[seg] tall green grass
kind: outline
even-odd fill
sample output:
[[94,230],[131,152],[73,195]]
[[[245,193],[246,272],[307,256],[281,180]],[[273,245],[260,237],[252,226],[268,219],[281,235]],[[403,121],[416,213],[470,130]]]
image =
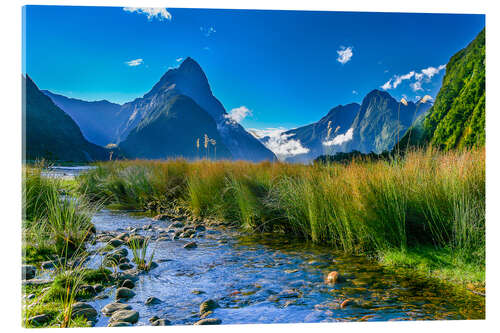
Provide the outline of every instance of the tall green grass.
[[100,205],[88,203],[83,197],[79,198],[67,196],[68,181],[46,177],[42,175],[44,164],[38,164],[33,166],[24,166],[22,190],[23,198],[23,260],[32,263],[37,263],[41,261],[50,260],[54,263],[55,268],[53,272],[55,279],[49,289],[39,293],[24,311],[24,327],[33,327],[37,324],[29,322],[28,318],[37,314],[49,312],[51,319],[47,325],[62,327],[85,326],[87,322],[82,318],[77,318],[72,312],[73,304],[78,297],[88,296],[79,289],[86,282],[101,281],[106,278],[108,272],[102,269],[96,270],[86,269],[84,264],[89,255],[85,252],[86,242],[94,231],[91,218]]
[[46,177],[42,177],[42,167],[24,167],[23,187],[23,232],[24,240],[23,245],[26,255],[39,258],[45,255],[54,254],[60,257],[68,257],[83,250],[85,241],[93,231],[93,226],[90,219],[98,207],[89,204],[84,201],[64,196],[59,192],[63,187],[61,180]]
[[131,249],[133,257],[132,261],[136,264],[138,269],[148,271],[151,269],[156,249],[156,243],[155,248],[151,250],[151,252],[148,257],[148,249],[151,241],[149,237],[144,240],[145,241],[140,241],[136,239],[129,240],[129,245]]
[[348,164],[296,165],[281,163],[213,162],[204,160],[190,163],[184,160],[154,161],[117,161],[98,164],[96,169],[78,178],[80,191],[94,200],[105,200],[111,204],[128,208],[158,210],[181,206],[194,215],[202,217],[213,217],[239,223],[246,230],[283,232],[319,243],[323,243],[348,253],[373,253],[389,249],[403,250],[419,246],[448,249],[458,256],[484,266],[485,240],[485,150],[476,150],[445,153],[431,150],[409,152],[404,158],[387,161],[354,161]]

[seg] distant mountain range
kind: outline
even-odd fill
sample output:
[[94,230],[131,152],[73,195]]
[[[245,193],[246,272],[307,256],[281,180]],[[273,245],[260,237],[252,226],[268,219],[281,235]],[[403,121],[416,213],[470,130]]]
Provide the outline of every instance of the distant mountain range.
[[130,113],[122,112],[122,106],[118,104],[110,102],[106,100],[96,101],[85,101],[68,97],[53,93],[47,90],[42,90],[42,92],[52,99],[55,104],[69,115],[79,126],[83,134],[89,141],[102,146],[112,143],[116,140],[117,132],[119,126],[130,117]]
[[102,147],[111,143],[116,157],[158,159],[181,157],[192,159],[207,157],[214,159],[238,159],[254,161],[275,160],[277,156],[286,161],[308,163],[319,156],[356,151],[362,153],[381,153],[393,149],[398,141],[400,146],[432,144],[442,149],[450,149],[485,145],[485,35],[484,30],[468,46],[452,57],[447,65],[442,87],[434,105],[422,101],[402,103],[384,91],[374,90],[365,96],[361,104],[354,103],[336,106],[317,122],[294,129],[263,135],[256,130],[248,132],[239,124],[231,119],[218,99],[213,95],[207,78],[198,63],[191,58],[186,58],[178,68],[168,70],[147,94],[142,97],[121,105],[104,101],[88,102],[59,95],[45,90],[41,92],[29,77],[23,78],[26,103],[26,159],[45,158],[59,160],[88,161],[108,158],[110,151]]
[[[366,154],[372,152],[377,154],[397,148],[402,148],[431,145],[442,150],[458,149],[485,146],[485,29],[483,29],[469,45],[452,56],[446,66],[446,72],[440,89],[434,103],[418,101],[415,103],[409,102],[405,105],[396,100],[385,91],[373,90],[363,100],[361,105],[351,104],[334,108],[323,118],[316,123],[280,133],[280,141],[267,136],[260,138],[263,143],[269,146],[278,142],[282,145],[294,141],[294,153],[284,157],[286,161],[308,162],[321,155],[333,155],[337,153],[359,152]],[[333,130],[334,137],[328,136],[328,132]],[[346,125],[352,120],[352,125]]]
[[[340,152],[358,151],[362,153],[378,153],[391,150],[398,140],[398,128],[400,139],[416,119],[426,112],[432,106],[430,102],[420,103],[417,109],[417,103],[410,102],[406,105],[398,101],[385,91],[372,90],[363,100],[361,105],[354,103],[338,106],[330,110],[327,115],[315,123],[280,133],[281,144],[286,145],[292,140],[303,149],[296,149],[296,153],[282,157],[285,161],[307,163],[321,155],[333,155]],[[265,136],[259,139],[270,148],[274,142],[272,137]]]
[[[142,97],[121,106],[107,101],[89,102],[69,98],[46,91],[44,91],[55,103],[70,115],[80,126],[85,136],[93,142],[101,145],[116,144],[128,158],[144,158],[151,159],[175,157],[195,158],[199,156],[207,156],[220,159],[238,159],[254,161],[272,160],[276,159],[275,155],[258,140],[250,134],[238,123],[230,119],[222,104],[213,95],[207,78],[197,62],[188,56],[178,68],[168,70],[149,92]],[[204,135],[207,135],[211,143],[205,148]],[[195,146],[199,139],[200,147]]]
[[294,155],[287,158],[287,161],[294,162],[299,162],[306,163],[327,151],[334,154],[335,145],[331,146],[324,145],[325,142],[330,142],[339,135],[348,132],[355,118],[359,111],[360,105],[356,103],[344,105],[340,105],[330,110],[327,115],[320,119],[318,122],[284,132],[286,138],[297,140],[304,147],[309,151],[307,153]]
[[[151,126],[153,122],[163,119],[155,117],[158,113],[165,112],[165,106],[169,104],[169,112],[176,114],[177,123],[176,132],[166,133],[162,143],[167,145],[173,143],[168,137],[179,139],[180,135],[186,136],[189,134],[194,136],[184,138],[187,145],[183,147],[188,157],[192,157],[191,152],[195,145],[195,141],[209,131],[213,133],[211,138],[216,140],[216,146],[221,158],[229,158],[256,161],[271,160],[275,159],[275,155],[249,133],[238,123],[230,119],[223,106],[218,99],[214,97],[205,74],[197,62],[188,56],[178,68],[167,71],[160,80],[145,96],[123,105],[123,111],[131,113],[130,119],[119,127],[117,141],[127,146],[126,152],[132,157],[136,157],[133,146],[127,142],[129,133],[139,127],[144,129],[141,133],[150,128],[159,128]],[[191,114],[184,118],[183,113],[175,108],[181,106],[186,107],[186,103],[199,106],[198,118]],[[185,103],[170,103],[172,99],[180,96],[184,96],[181,100]],[[205,117],[204,112],[213,119],[213,123],[204,122]],[[210,129],[213,124],[216,129],[217,135]],[[154,138],[160,139],[159,135]],[[192,102],[184,101],[187,99]]]
[[[232,159],[232,155],[218,131],[216,123],[213,118],[189,97],[177,93],[171,96],[165,95],[166,102],[161,104],[157,109],[148,113],[128,134],[126,138],[119,146],[124,155],[131,158],[161,159],[179,157],[194,159],[205,157],[213,159]],[[210,139],[205,150],[204,138],[205,134]],[[215,145],[210,142],[215,139]],[[199,139],[199,147],[196,146]]]
[[362,153],[367,153],[371,152],[378,153],[391,150],[398,140],[406,131],[418,117],[428,111],[432,104],[428,102],[423,103],[419,101],[415,103],[408,101],[406,105],[396,100],[388,92],[377,90],[373,90],[364,98],[359,111],[351,126],[353,130],[352,139],[341,145],[340,151],[345,152],[356,150]]
[[50,160],[88,162],[96,160],[103,160],[108,158],[108,151],[105,149],[86,140],[75,121],[66,113],[53,103],[51,99],[41,92],[29,76],[22,78],[23,97],[25,109],[23,113],[25,118],[24,139],[23,145],[26,156],[25,160],[35,160],[44,158]]

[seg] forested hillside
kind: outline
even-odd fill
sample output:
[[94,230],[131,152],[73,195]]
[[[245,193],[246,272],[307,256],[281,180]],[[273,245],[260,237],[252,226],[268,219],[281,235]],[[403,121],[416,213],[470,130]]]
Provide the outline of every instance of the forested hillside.
[[454,55],[447,64],[442,86],[437,96],[434,104],[425,118],[414,126],[413,130],[408,132],[399,144],[404,147],[410,138],[412,146],[430,144],[444,150],[467,148],[478,146],[484,146],[485,142],[485,29],[484,28],[469,45]]

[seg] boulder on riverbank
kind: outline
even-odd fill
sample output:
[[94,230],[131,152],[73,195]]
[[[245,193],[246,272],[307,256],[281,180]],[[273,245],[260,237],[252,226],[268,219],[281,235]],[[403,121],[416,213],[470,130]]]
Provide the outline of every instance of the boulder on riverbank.
[[120,246],[124,244],[124,241],[118,238],[112,238],[114,239],[110,239],[108,243],[111,246],[115,248]]
[[125,322],[132,323],[132,324],[137,322],[139,318],[139,312],[138,312],[134,310],[118,310],[112,314],[111,319],[110,317],[110,322]]
[[195,323],[194,325],[217,325],[221,324],[221,320],[217,318],[205,318],[207,319],[202,319]]
[[122,258],[126,258],[128,254],[128,253],[127,249],[123,248],[122,248],[115,250],[105,255],[104,260],[104,261],[108,263],[112,263],[116,264],[119,263]]
[[128,289],[133,289],[135,287],[135,283],[130,279],[128,279],[124,280],[121,284],[121,287],[130,288]]
[[119,286],[126,280],[128,279],[134,282],[138,281],[138,276],[140,273],[140,271],[136,269],[131,269],[121,272],[117,272],[112,274],[112,278],[114,279],[116,285]]
[[179,237],[182,238],[189,238],[193,235],[197,233],[195,231],[194,229],[189,229],[185,230],[182,234],[181,233]]
[[171,325],[171,322],[167,319],[158,319],[156,320],[152,322],[151,322],[153,326],[166,326]]
[[94,307],[86,303],[80,302],[78,302],[73,304],[72,309],[72,318],[75,318],[79,316],[83,316],[84,317],[88,320],[94,321],[96,318],[98,313],[97,312]]
[[34,278],[36,274],[36,267],[32,265],[22,265],[22,279],[24,279],[28,280]]
[[132,324],[128,322],[109,322],[108,327],[125,327],[132,326]]
[[22,280],[22,286],[30,286],[41,285],[45,285],[52,284],[54,280],[52,279],[30,279],[28,280]]
[[183,247],[186,249],[190,249],[198,247],[197,246],[196,242],[193,241],[193,242],[186,243]]
[[130,234],[126,232],[124,232],[116,236],[116,238],[121,240],[125,242],[127,241],[130,236]]
[[124,287],[121,287],[116,290],[116,299],[123,299],[127,300],[135,296],[135,292],[132,290],[128,288]]
[[130,305],[124,303],[114,302],[115,303],[110,303],[103,307],[101,310],[102,313],[107,316],[111,316],[114,312],[121,310],[128,310],[132,309]]
[[145,305],[153,305],[160,304],[162,301],[159,299],[155,297],[152,296],[150,297],[145,301]]
[[88,296],[92,297],[97,295],[97,293],[93,286],[89,285],[83,285],[78,288],[78,290],[79,292],[86,295],[88,299]]
[[42,269],[51,269],[55,267],[54,262],[50,261],[45,261],[43,262],[42,262],[40,266],[41,266]]
[[132,264],[128,263],[120,263],[118,266],[119,269],[124,270],[128,270],[133,268],[134,266]]
[[202,315],[206,312],[211,311],[215,309],[219,306],[217,302],[211,299],[205,301],[200,304],[199,313],[201,315]]
[[29,318],[28,321],[30,324],[35,325],[42,325],[49,322],[51,319],[51,317],[49,315],[45,314],[41,314]]
[[184,223],[183,223],[179,221],[175,222],[170,225],[170,228],[180,228],[184,227]]
[[325,280],[326,283],[329,284],[333,285],[337,282],[340,282],[341,278],[338,272],[336,271],[331,271],[327,276]]

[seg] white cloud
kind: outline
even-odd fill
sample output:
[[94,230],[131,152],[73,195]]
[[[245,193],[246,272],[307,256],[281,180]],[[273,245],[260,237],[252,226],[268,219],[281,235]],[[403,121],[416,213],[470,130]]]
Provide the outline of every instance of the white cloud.
[[352,94],[357,95],[358,95],[358,92],[356,90],[352,90]]
[[392,85],[392,79],[390,79],[380,87],[385,90],[391,89]]
[[133,60],[132,60],[125,62],[127,65],[133,67],[138,66],[142,64],[143,64],[143,59],[135,59]]
[[415,74],[415,72],[413,71],[410,72],[404,75],[398,76],[397,74],[394,78],[393,85],[392,87],[394,88],[398,88],[396,87],[401,84],[402,81],[411,79]]
[[180,57],[176,59],[176,62],[180,62],[185,58],[182,57]]
[[268,137],[279,135],[284,132],[288,130],[288,129],[281,127],[277,128],[273,128],[257,129],[248,129],[248,130],[252,135],[258,139],[261,139],[265,137],[270,136]]
[[346,133],[338,135],[331,140],[323,142],[323,145],[328,146],[336,145],[340,145],[353,139],[353,128],[349,128]]
[[417,81],[415,82],[411,84],[410,83],[410,88],[411,86],[412,90],[416,92],[420,90],[423,90],[422,86],[422,82],[421,81]]
[[147,16],[150,21],[156,18],[157,19],[161,21],[165,19],[167,20],[171,20],[172,19],[172,15],[168,12],[166,8],[159,8],[139,7],[124,7],[123,9],[124,11],[133,13],[134,12],[141,14],[147,15]]
[[245,106],[239,106],[241,107],[231,109],[229,113],[226,116],[227,119],[231,119],[232,121],[240,123],[243,119],[250,115],[252,115],[252,111]]
[[302,146],[300,140],[292,139],[293,134],[284,134],[284,132],[288,130],[284,128],[268,128],[264,129],[249,129],[249,132],[257,138],[261,140],[264,145],[273,152],[277,156],[279,160],[283,160],[289,157],[301,154],[305,154],[309,152],[309,149]]
[[337,61],[342,64],[344,64],[350,61],[353,55],[353,48],[351,47],[347,47],[341,46],[339,50],[337,50],[338,58],[337,56]]
[[200,31],[204,33],[203,34],[207,37],[209,37],[213,34],[217,32],[216,31],[215,28],[211,26],[211,27],[208,28],[200,27]]
[[435,75],[438,74],[441,70],[446,68],[446,65],[440,65],[440,66],[436,68],[432,66],[422,70],[422,74],[426,76],[429,80],[430,79]]
[[402,75],[395,75],[380,87],[385,90],[397,88],[403,81],[407,80],[414,81],[410,83],[410,87],[415,91],[423,90],[422,86],[423,82],[429,82],[435,75],[439,74],[442,70],[446,68],[446,64],[435,67],[428,67],[418,72],[413,70],[406,74]]

